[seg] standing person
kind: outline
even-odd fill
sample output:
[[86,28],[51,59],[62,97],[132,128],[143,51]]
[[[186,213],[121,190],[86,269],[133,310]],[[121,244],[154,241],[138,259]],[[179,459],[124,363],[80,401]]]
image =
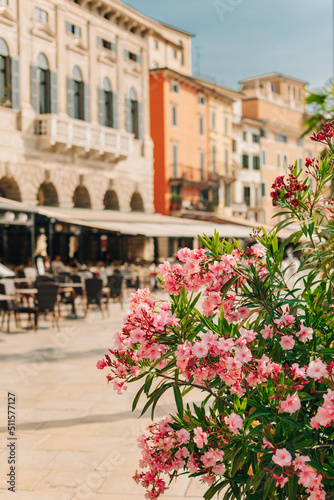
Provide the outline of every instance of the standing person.
[[54,274],[58,274],[60,271],[64,271],[67,269],[61,259],[61,255],[57,255],[52,263],[52,269]]
[[[299,268],[301,263],[294,253],[294,250],[292,246],[288,246],[286,250],[286,257],[282,263],[283,270],[285,270],[285,277],[286,283],[290,290],[294,288],[297,280],[300,276],[298,274]],[[299,286],[299,281],[298,284]]]

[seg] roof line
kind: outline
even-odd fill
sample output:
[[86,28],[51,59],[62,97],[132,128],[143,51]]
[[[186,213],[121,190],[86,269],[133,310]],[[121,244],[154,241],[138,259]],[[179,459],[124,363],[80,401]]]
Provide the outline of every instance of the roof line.
[[201,88],[203,88],[212,93],[218,95],[218,96],[230,101],[234,103],[235,99],[223,93],[223,87],[221,92],[218,90],[211,88],[203,83],[199,81],[194,77],[180,73],[175,70],[168,67],[164,67],[162,68],[158,68],[150,69],[150,73],[157,73],[163,71],[169,71],[169,72],[178,76],[185,80],[187,80],[191,82],[197,86]]
[[243,83],[248,81],[257,79],[261,78],[265,78],[271,76],[276,76],[303,83],[308,85],[309,83],[310,82],[293,77],[277,72],[270,72],[272,73],[268,73],[261,75],[259,75],[241,80],[238,83],[242,84]]

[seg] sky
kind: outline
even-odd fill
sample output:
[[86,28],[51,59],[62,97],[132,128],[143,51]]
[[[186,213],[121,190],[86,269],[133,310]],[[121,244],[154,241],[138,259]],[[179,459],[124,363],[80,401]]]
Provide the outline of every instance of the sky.
[[215,81],[222,86],[238,89],[240,80],[268,73],[276,72],[307,81],[310,89],[321,88],[333,75],[333,9],[334,0],[125,0],[127,4],[148,16],[184,30],[195,34],[193,41],[193,74]]

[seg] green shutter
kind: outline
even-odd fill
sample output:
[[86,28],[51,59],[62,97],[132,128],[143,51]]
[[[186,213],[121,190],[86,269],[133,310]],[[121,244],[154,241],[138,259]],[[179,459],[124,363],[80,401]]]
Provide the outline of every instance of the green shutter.
[[138,129],[137,127],[138,133],[138,139],[141,140],[143,139],[143,107],[141,102],[137,102],[137,110],[138,116],[137,114],[138,122]]
[[118,94],[114,92],[112,94],[112,126],[114,129],[118,129],[119,125],[118,124]]
[[90,87],[88,83],[83,83],[84,103],[84,120],[88,122],[90,121]]
[[68,21],[67,20],[65,24],[66,26],[66,32],[68,33],[72,33],[72,24]]
[[58,95],[57,76],[57,72],[49,70],[50,84],[50,112],[54,114],[58,114]]
[[100,46],[102,46],[102,39],[101,37],[97,35],[96,40],[97,38],[97,44],[98,48]]
[[98,118],[99,124],[103,125],[104,127],[105,123],[105,118],[104,101],[104,92],[105,92],[103,88],[98,88]]
[[128,132],[132,132],[132,125],[131,108],[131,100],[128,98],[126,98],[126,129]]
[[31,65],[31,104],[36,114],[39,114],[39,77],[38,79],[39,73],[39,68],[35,65]]
[[71,77],[67,77],[67,112],[70,117],[74,118],[74,81]]
[[124,58],[127,59],[129,58],[129,51],[126,49],[124,49]]
[[19,59],[12,57],[10,60],[10,64],[11,86],[11,96],[12,108],[19,111],[20,109],[20,63]]

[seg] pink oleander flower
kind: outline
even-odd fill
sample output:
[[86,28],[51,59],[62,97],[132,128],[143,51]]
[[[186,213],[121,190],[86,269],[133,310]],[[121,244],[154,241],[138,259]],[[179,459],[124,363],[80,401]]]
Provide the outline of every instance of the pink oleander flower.
[[274,323],[278,325],[279,326],[288,326],[291,324],[295,323],[296,320],[294,316],[293,316],[288,313],[288,308],[286,308],[286,312],[282,314],[282,316],[278,319],[274,320]]
[[243,348],[237,348],[235,352],[235,359],[241,363],[242,364],[248,363],[252,358],[252,354],[250,349],[245,346],[241,347]]
[[316,380],[318,380],[324,377],[326,377],[325,378],[329,376],[326,365],[322,362],[320,358],[310,362],[307,371],[307,376]]
[[140,343],[144,341],[145,335],[147,333],[139,328],[134,328],[130,333],[130,337],[132,341],[136,344],[136,343]]
[[303,456],[297,453],[296,456],[295,460],[293,461],[294,469],[296,470],[303,469],[303,466],[304,468],[306,462],[310,461],[310,458],[307,456]]
[[301,342],[305,343],[309,340],[312,340],[313,334],[313,329],[309,327],[305,327],[302,323],[300,326],[300,330],[296,333],[296,335],[299,339]]
[[198,427],[194,429],[194,433],[195,435],[193,439],[193,440],[198,447],[198,448],[202,449],[204,445],[208,443],[208,435],[206,432],[205,433],[201,427]]
[[274,337],[273,336],[273,329],[271,325],[265,325],[263,329],[260,332],[262,336],[265,339]]
[[185,444],[189,442],[190,440],[190,433],[185,429],[181,429],[177,431],[176,430],[176,434],[178,438],[178,440],[179,442]]
[[310,487],[313,481],[317,479],[317,474],[312,467],[308,466],[309,465],[304,465],[298,474],[299,478],[298,483],[301,484],[306,488]]
[[271,449],[275,448],[274,447],[264,436],[263,441],[262,449],[267,449],[265,448]]
[[286,412],[292,414],[299,410],[301,408],[301,404],[299,396],[296,393],[292,396],[288,395],[286,399],[287,400],[282,401],[279,407],[280,412]]
[[224,452],[220,450],[210,450],[210,451],[203,453],[205,454],[201,457],[201,461],[203,462],[204,467],[210,467],[215,466],[217,462],[222,461],[224,453]]
[[299,367],[298,363],[294,363],[291,367],[292,374],[293,374],[295,378],[299,378],[306,379],[306,369],[302,367],[303,368]]
[[127,389],[127,385],[126,387],[125,382],[119,382],[116,380],[114,380],[113,383],[113,389],[116,390],[119,395],[122,395],[124,391],[128,390]]
[[282,476],[284,475],[279,476],[275,474],[273,474],[273,476],[276,480],[276,487],[280,486],[280,488],[283,488],[284,486],[288,481],[288,477]]
[[295,345],[295,341],[291,335],[286,335],[281,337],[280,344],[283,350],[289,350],[293,349],[294,345]]
[[185,248],[180,249],[175,256],[182,262],[186,262],[189,257],[191,251],[189,248],[185,247]]
[[231,415],[225,419],[225,420],[228,425],[229,429],[233,434],[237,434],[239,433],[239,429],[243,427],[243,422],[241,417],[233,412],[233,413],[229,414]]
[[249,308],[245,306],[242,306],[238,308],[237,312],[239,319],[245,319],[249,317],[251,312]]
[[281,448],[283,449],[277,449],[272,459],[276,464],[282,467],[286,466],[290,466],[292,462],[292,457],[291,455],[286,448]]
[[266,254],[266,248],[261,244],[258,243],[254,245],[249,249],[250,253],[256,257],[260,258],[265,256]]
[[106,368],[104,367],[108,365],[107,364],[105,360],[106,359],[100,359],[102,360],[98,360],[96,365],[98,369],[102,370],[102,369]]
[[192,347],[192,351],[195,356],[199,358],[203,358],[206,357],[209,351],[209,347],[208,344],[203,341],[199,342],[195,342]]

